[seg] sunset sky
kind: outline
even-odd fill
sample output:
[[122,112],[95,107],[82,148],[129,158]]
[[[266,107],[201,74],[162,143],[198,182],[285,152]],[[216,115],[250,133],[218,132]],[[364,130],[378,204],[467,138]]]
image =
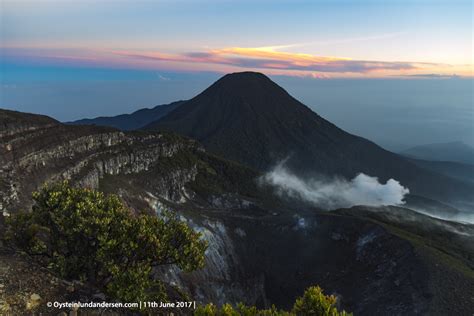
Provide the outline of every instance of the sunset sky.
[[0,107],[29,112],[46,114],[63,121],[91,117],[116,115],[195,96],[225,73],[250,70],[263,72],[319,114],[348,131],[368,138],[390,148],[398,149],[422,143],[460,140],[474,145],[473,72],[473,14],[472,1],[445,0],[352,0],[303,1],[295,0],[205,0],[201,1],[119,0],[0,0]]
[[66,0],[1,0],[1,35],[2,63],[27,65],[33,67],[38,65],[80,67],[100,67],[116,69],[138,69],[172,71],[209,71],[222,73],[250,69],[267,73],[320,78],[351,77],[434,76],[446,75],[472,76],[472,1],[375,1],[281,1],[277,0],[219,1],[84,0],[80,1]]

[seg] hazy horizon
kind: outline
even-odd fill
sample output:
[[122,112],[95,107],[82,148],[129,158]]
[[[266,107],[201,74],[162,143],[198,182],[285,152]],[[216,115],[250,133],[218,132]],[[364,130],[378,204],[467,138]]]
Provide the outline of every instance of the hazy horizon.
[[[462,141],[472,146],[474,138],[473,79],[460,78],[372,79],[320,79],[270,75],[271,79],[280,85],[292,95],[320,115],[348,132],[365,137],[391,150],[400,150],[416,145],[441,142]],[[152,71],[144,71],[101,69],[72,69],[51,67],[31,70],[19,68],[6,69],[2,85],[0,100],[0,107],[21,111],[47,115],[64,122],[100,116],[113,116],[180,100],[190,99],[205,89],[223,74],[217,73],[167,73]]]

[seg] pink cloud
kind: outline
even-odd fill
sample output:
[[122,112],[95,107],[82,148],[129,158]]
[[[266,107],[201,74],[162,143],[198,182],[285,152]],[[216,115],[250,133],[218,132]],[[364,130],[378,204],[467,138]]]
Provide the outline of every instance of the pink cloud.
[[282,52],[272,50],[263,48],[227,48],[218,50],[211,50],[204,52],[193,52],[181,54],[165,54],[158,52],[145,52],[113,51],[114,54],[139,59],[188,63],[198,63],[228,65],[243,68],[271,69],[330,73],[356,73],[363,74],[378,71],[396,70],[401,71],[420,69],[429,65],[436,65],[436,64],[413,62],[385,61],[355,60],[344,58]]
[[263,47],[259,48],[244,48],[236,47],[194,52],[174,53],[165,53],[160,51],[76,49],[72,48],[35,48],[1,48],[3,59],[24,62],[82,66],[143,69],[153,69],[191,71],[208,71],[225,72],[238,71],[242,69],[262,71],[271,74],[278,74],[294,76],[303,76],[315,78],[324,78],[336,76],[381,76],[396,76],[405,77],[422,73],[430,73],[451,74],[455,73],[462,74],[472,72],[472,64],[463,67],[434,63],[402,61],[389,61],[357,60],[346,58],[275,51],[282,48]]

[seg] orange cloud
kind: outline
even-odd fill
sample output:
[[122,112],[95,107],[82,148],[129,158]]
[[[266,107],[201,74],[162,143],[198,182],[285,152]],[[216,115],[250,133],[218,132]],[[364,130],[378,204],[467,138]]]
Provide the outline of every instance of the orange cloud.
[[234,47],[195,52],[169,53],[158,51],[92,49],[56,48],[1,48],[5,59],[10,59],[67,65],[121,68],[173,70],[190,71],[206,71],[225,72],[238,71],[242,69],[261,71],[275,75],[301,76],[317,78],[338,77],[391,77],[395,76],[404,77],[433,77],[425,74],[456,75],[473,77],[473,65],[451,65],[435,63],[403,61],[387,61],[361,60],[330,56],[323,56],[280,51],[288,47],[285,46],[249,48]]
[[248,48],[235,47],[233,48],[228,48],[217,50],[211,51],[217,54],[226,54],[231,55],[244,56],[254,58],[267,58],[279,60],[290,60],[295,62],[308,63],[323,62],[327,62],[345,60],[350,60],[346,58],[332,57],[328,57],[316,56],[308,54],[294,53],[283,52],[277,51],[272,47]]
[[217,49],[202,52],[194,52],[178,54],[165,54],[158,52],[142,52],[120,51],[113,51],[114,54],[140,59],[188,63],[198,63],[227,65],[242,68],[247,68],[309,72],[314,73],[357,74],[364,74],[377,72],[412,71],[436,66],[439,64],[414,62],[386,61],[355,60],[348,58],[334,57],[276,51],[274,47],[247,48],[236,47]]

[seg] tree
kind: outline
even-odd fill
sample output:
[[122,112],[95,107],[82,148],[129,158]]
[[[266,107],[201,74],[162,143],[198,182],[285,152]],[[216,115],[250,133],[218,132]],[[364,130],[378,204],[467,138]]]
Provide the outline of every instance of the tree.
[[24,212],[11,218],[7,236],[28,253],[39,258],[42,262],[59,273],[63,278],[86,281],[102,289],[109,295],[123,301],[135,301],[151,299],[158,300],[166,300],[166,291],[163,283],[153,277],[153,267],[174,264],[187,272],[204,266],[204,252],[207,246],[206,242],[202,240],[200,234],[194,231],[171,212],[165,212],[160,217],[144,214],[133,214],[116,195],[105,195],[100,192],[84,188],[74,188],[65,182],[45,186],[38,192],[33,193],[34,204],[31,212]]
[[302,297],[297,298],[295,303],[291,311],[278,310],[274,305],[269,309],[258,309],[254,306],[247,306],[240,303],[234,308],[229,304],[225,304],[220,308],[219,308],[213,304],[208,304],[197,308],[194,314],[196,316],[350,316],[351,314],[344,311],[338,311],[336,307],[337,300],[335,296],[331,295],[325,295],[319,286],[313,286],[306,289]]
[[303,315],[326,316],[348,316],[349,314],[344,311],[339,312],[336,307],[337,300],[335,296],[331,295],[325,295],[322,289],[318,286],[313,286],[306,289],[302,297],[297,298],[292,311],[296,315]]

